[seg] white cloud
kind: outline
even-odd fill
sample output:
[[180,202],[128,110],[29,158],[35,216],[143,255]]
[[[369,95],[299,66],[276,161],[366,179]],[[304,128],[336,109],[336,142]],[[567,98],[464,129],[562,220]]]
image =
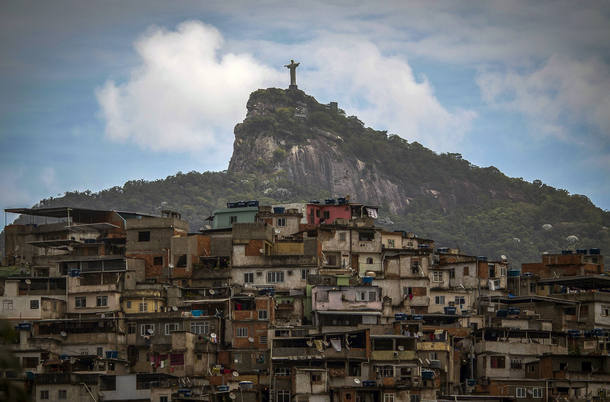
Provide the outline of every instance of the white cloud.
[[113,140],[134,142],[142,147],[157,151],[187,151],[198,152],[207,149],[206,155],[214,155],[214,151],[230,149],[233,125],[245,116],[245,101],[251,91],[277,82],[278,72],[259,63],[247,54],[219,54],[224,40],[214,27],[190,20],[179,25],[175,31],[169,31],[159,28],[149,31],[136,42],[135,48],[141,60],[141,65],[134,69],[128,81],[121,85],[109,80],[102,88],[97,89],[96,94],[106,126],[106,135]]
[[307,86],[315,94],[322,94],[329,99],[335,99],[348,113],[357,115],[364,122],[374,128],[386,129],[411,141],[418,141],[437,150],[452,150],[470,128],[472,121],[476,115],[473,111],[465,110],[449,111],[438,100],[431,85],[425,77],[416,78],[408,62],[404,57],[394,56],[384,56],[376,45],[364,38],[327,34],[297,50],[307,56],[308,63],[313,64],[312,69],[302,72]]
[[553,55],[540,68],[525,72],[514,71],[504,72],[483,72],[479,74],[477,82],[486,101],[496,106],[518,111],[528,116],[538,129],[543,133],[553,135],[566,140],[575,141],[574,136],[568,134],[573,130],[574,124],[586,126],[607,139],[610,135],[610,68],[596,59],[575,60]]
[[[111,140],[132,141],[141,146],[156,151],[200,151],[205,148],[221,150],[219,157],[228,158],[234,125],[244,118],[246,101],[253,90],[270,86],[287,87],[288,72],[279,61],[273,69],[244,52],[253,42],[232,45],[239,50],[221,55],[224,40],[216,29],[203,23],[191,21],[180,24],[174,32],[156,28],[145,35],[134,46],[142,62],[125,84],[109,81],[96,92],[106,124],[106,134]],[[289,45],[273,42],[257,42],[269,60],[279,60],[278,54],[302,56],[308,61],[297,72],[298,82],[309,94],[339,101],[341,107],[358,116],[367,124],[375,128],[385,128],[410,140],[417,140],[435,149],[449,150],[467,131],[475,114],[470,111],[448,111],[438,101],[429,82],[424,78],[417,80],[405,57],[383,55],[377,46],[364,38],[344,35],[323,34],[314,39]]]

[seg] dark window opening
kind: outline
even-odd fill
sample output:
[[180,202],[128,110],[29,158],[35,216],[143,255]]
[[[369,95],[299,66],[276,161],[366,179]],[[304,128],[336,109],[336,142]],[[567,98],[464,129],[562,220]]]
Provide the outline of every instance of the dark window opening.
[[163,265],[163,257],[158,256],[153,258],[153,265],[158,266]]
[[183,268],[187,267],[187,256],[186,254],[179,256],[177,263],[176,262],[176,267]]
[[142,231],[138,232],[138,242],[146,242],[150,241],[150,231]]

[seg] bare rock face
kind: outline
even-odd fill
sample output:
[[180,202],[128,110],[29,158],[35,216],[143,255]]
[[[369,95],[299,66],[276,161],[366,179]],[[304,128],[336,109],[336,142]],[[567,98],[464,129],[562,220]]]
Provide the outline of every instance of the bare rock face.
[[[307,119],[312,111],[312,99],[303,98],[302,93],[294,99],[289,99],[275,103],[271,103],[253,95],[247,104],[248,112],[244,123],[238,124],[235,129],[234,151],[229,166],[229,173],[253,173],[253,168],[257,173],[271,175],[280,175],[301,186],[326,189],[334,198],[349,195],[356,200],[383,206],[393,213],[398,213],[408,206],[410,196],[406,188],[402,188],[379,170],[375,163],[362,161],[347,153],[341,146],[344,141],[340,135],[330,130],[312,125]],[[289,113],[296,124],[281,125],[271,118],[279,112]]]

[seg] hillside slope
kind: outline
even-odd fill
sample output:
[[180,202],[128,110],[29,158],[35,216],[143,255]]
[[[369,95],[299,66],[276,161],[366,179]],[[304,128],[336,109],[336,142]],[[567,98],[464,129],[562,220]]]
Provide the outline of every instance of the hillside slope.
[[[368,128],[354,116],[347,116],[335,105],[323,105],[301,91],[291,91],[272,88],[253,92],[247,104],[247,118],[235,127],[234,151],[227,172],[181,173],[151,182],[139,180],[96,193],[66,193],[64,197],[44,200],[40,204],[46,206],[71,205],[85,207],[157,212],[164,207],[180,211],[191,224],[191,230],[197,230],[212,210],[230,200],[259,199],[264,203],[295,201],[350,195],[351,199],[380,205],[382,222],[388,227],[408,230],[436,240],[438,245],[458,247],[469,253],[494,257],[504,254],[515,264],[525,261],[538,261],[540,253],[569,247],[610,249],[610,214],[594,206],[587,197],[569,194],[536,181],[532,183],[506,176],[494,167],[482,168],[472,165],[458,154],[437,154],[417,143],[410,143],[398,136]],[[570,245],[565,238],[576,234],[580,240]],[[543,229],[543,224],[552,224],[552,230]]]

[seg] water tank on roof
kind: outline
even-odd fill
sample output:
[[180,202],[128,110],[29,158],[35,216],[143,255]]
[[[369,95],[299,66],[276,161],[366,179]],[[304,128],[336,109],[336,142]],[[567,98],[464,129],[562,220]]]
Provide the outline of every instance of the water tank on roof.
[[568,255],[572,254],[572,250],[562,250],[561,253],[563,255]]
[[247,207],[258,207],[259,205],[259,201],[255,200],[250,200],[246,202]]
[[478,261],[487,262],[487,257],[485,256],[478,256],[477,259]]
[[236,203],[234,202],[227,202],[227,208],[234,208],[236,207]]
[[334,205],[336,201],[334,200],[336,199],[326,199],[325,202],[326,205]]
[[343,205],[347,204],[347,199],[342,197],[341,197],[337,199],[337,201],[339,205]]
[[285,212],[285,208],[283,207],[274,207],[273,210],[274,213],[277,214],[283,214]]
[[591,248],[593,249],[589,249],[589,253],[591,254],[598,255],[602,252],[601,251],[599,248]]
[[242,208],[247,206],[247,203],[244,201],[239,201],[236,203],[236,207]]
[[576,254],[583,254],[583,255],[587,254],[587,250],[585,249],[577,249],[576,252]]
[[311,204],[320,204],[320,201],[318,200],[312,200],[308,202]]

